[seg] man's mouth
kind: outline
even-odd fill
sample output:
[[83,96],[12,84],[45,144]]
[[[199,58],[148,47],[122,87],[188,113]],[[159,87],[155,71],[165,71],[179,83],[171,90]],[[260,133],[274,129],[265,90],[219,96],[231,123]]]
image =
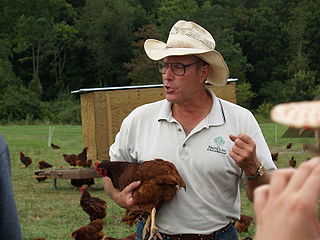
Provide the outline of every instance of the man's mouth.
[[174,92],[175,90],[176,89],[168,86],[165,86],[165,89],[166,93],[170,93],[169,94]]

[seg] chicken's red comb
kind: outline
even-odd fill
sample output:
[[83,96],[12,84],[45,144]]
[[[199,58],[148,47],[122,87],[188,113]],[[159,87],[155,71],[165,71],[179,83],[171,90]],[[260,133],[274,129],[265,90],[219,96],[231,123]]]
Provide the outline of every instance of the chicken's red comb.
[[96,169],[100,163],[99,161],[95,161],[94,164],[94,169]]

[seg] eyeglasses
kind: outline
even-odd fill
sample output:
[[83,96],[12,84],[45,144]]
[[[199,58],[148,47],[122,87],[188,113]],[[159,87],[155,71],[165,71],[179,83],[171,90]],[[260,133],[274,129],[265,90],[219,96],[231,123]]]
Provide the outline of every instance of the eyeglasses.
[[189,64],[176,63],[158,62],[158,69],[161,74],[163,74],[170,68],[175,75],[179,76],[183,76],[185,73],[186,68],[194,64],[195,64],[201,60],[198,60],[194,62]]

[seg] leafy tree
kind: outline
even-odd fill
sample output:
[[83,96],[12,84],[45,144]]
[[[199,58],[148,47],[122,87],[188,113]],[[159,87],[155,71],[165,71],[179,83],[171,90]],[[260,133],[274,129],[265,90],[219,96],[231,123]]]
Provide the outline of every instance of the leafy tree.
[[21,15],[17,24],[17,35],[15,40],[17,45],[15,49],[16,53],[21,53],[30,52],[30,56],[28,53],[25,58],[20,58],[20,61],[32,61],[32,72],[29,74],[34,76],[39,77],[40,64],[42,63],[47,53],[46,52],[51,44],[50,43],[51,37],[52,23],[52,19],[49,19],[44,16],[35,16]]
[[54,100],[49,101],[45,102],[42,102],[40,106],[41,118],[47,121],[62,124],[81,124],[80,111],[80,106],[79,102],[75,97],[75,96],[69,93],[63,93],[61,92],[57,94],[57,98]]
[[[192,17],[197,10],[198,6],[197,1],[193,0],[163,0],[157,12],[158,19],[157,17],[157,19],[160,26],[160,30],[164,37],[166,38],[172,26],[179,20],[192,20]],[[161,40],[166,41],[166,39]]]
[[305,50],[309,40],[306,38],[306,34],[309,20],[311,16],[308,6],[307,1],[303,1],[296,6],[296,7],[291,10],[291,14],[289,20],[287,24],[285,24],[283,28],[289,39],[288,43],[289,55],[288,54],[289,59],[287,71],[290,73],[295,73],[301,71],[307,70],[309,63],[309,58],[307,55]]
[[285,102],[292,101],[299,101],[312,100],[316,94],[320,93],[320,85],[316,83],[316,76],[315,72],[303,70],[304,71],[299,71],[295,73],[291,79],[289,80],[288,84],[284,90],[284,100]]
[[[286,81],[279,79],[281,80],[267,81],[266,81],[264,86],[260,89],[257,95],[262,99],[263,99],[263,102],[266,103],[277,104],[283,102],[284,97],[285,93],[282,91],[286,88],[287,84]],[[258,104],[260,103],[256,104],[253,105],[257,106],[260,105]]]
[[157,69],[154,61],[149,59],[146,55],[143,47],[145,39],[152,38],[157,39],[161,39],[162,37],[161,33],[159,33],[155,25],[146,25],[146,26],[139,28],[135,34],[138,38],[138,40],[132,44],[134,48],[134,53],[135,57],[131,59],[130,63],[125,63],[125,68],[129,71],[128,77],[131,81],[131,85],[152,84],[161,83],[161,78]]
[[255,94],[251,89],[251,84],[247,82],[244,82],[237,84],[236,88],[237,98],[237,103],[242,106],[248,108],[249,108],[251,104],[251,100],[256,96],[256,92]]
[[34,75],[32,79],[29,84],[29,90],[31,90],[34,94],[36,97],[40,99],[41,95],[43,91],[43,89],[39,78],[38,75]]
[[9,86],[16,86],[21,84],[21,79],[18,78],[15,73],[11,62],[10,59],[12,56],[11,46],[12,46],[9,40],[5,38],[1,39],[0,37],[0,89],[4,90],[5,89]]
[[197,19],[197,22],[211,32],[216,42],[216,49],[221,53],[225,60],[229,68],[230,73],[230,77],[238,78],[240,83],[246,83],[246,72],[251,70],[252,66],[247,62],[247,58],[243,54],[240,44],[236,42],[234,37],[235,33],[235,29],[236,23],[234,19],[230,13],[233,12],[228,10],[228,8],[220,5],[210,5],[209,2],[206,2],[198,8],[193,19]]
[[63,88],[68,85],[64,80],[64,71],[68,60],[67,54],[70,49],[74,47],[74,43],[76,39],[77,30],[72,26],[63,21],[53,25],[53,29],[54,41],[52,51],[53,59],[51,63],[52,67],[52,71],[54,72],[57,87]]
[[318,84],[319,84],[320,78],[319,74],[320,72],[320,53],[319,55],[320,49],[320,43],[319,45],[320,39],[319,29],[320,23],[320,0],[316,0],[312,1],[307,1],[309,15],[308,13],[308,26],[306,34],[306,38],[308,39],[308,42],[307,42],[304,50],[307,55],[309,58],[309,65],[308,67],[314,71],[318,72],[317,73]]
[[84,9],[83,14],[79,22],[78,28],[86,46],[89,50],[91,59],[88,65],[96,72],[94,81],[100,86],[125,85],[128,83],[126,76],[126,73],[123,68],[123,63],[127,61],[131,58],[131,51],[128,47],[133,39],[131,32],[132,30],[133,10],[125,0],[118,1],[114,0],[110,1],[98,0],[88,0]]
[[39,99],[35,95],[35,93],[31,91],[24,87],[9,86],[4,92],[0,98],[0,118],[3,121],[17,121],[22,120],[28,118],[34,119],[38,119],[40,114],[39,107],[40,107],[40,103]]

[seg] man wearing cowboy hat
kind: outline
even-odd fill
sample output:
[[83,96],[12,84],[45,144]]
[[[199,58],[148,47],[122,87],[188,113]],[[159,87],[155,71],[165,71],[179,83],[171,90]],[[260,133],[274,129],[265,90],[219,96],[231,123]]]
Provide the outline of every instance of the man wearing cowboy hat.
[[[111,161],[127,161],[138,162],[159,158],[165,159],[174,163],[187,186],[185,191],[178,191],[173,200],[161,207],[157,214],[157,225],[161,234],[164,239],[180,240],[215,239],[239,239],[232,222],[240,217],[240,197],[239,182],[243,178],[248,197],[252,200],[254,188],[258,186],[269,182],[270,172],[276,169],[268,147],[257,122],[250,111],[239,106],[216,97],[214,93],[206,87],[206,81],[216,86],[224,86],[230,73],[224,60],[219,52],[215,50],[215,42],[210,33],[196,23],[179,20],[172,28],[166,43],[152,39],[147,40],[144,45],[145,51],[149,58],[159,61],[158,67],[162,76],[165,99],[157,102],[141,106],[131,112],[124,120],[109,153]],[[110,179],[104,177],[104,186],[108,194],[121,206],[129,209],[136,206],[130,197],[133,191],[139,184],[135,182],[126,187],[126,192],[120,192],[114,189]],[[138,227],[137,238],[141,240],[140,223]]]

